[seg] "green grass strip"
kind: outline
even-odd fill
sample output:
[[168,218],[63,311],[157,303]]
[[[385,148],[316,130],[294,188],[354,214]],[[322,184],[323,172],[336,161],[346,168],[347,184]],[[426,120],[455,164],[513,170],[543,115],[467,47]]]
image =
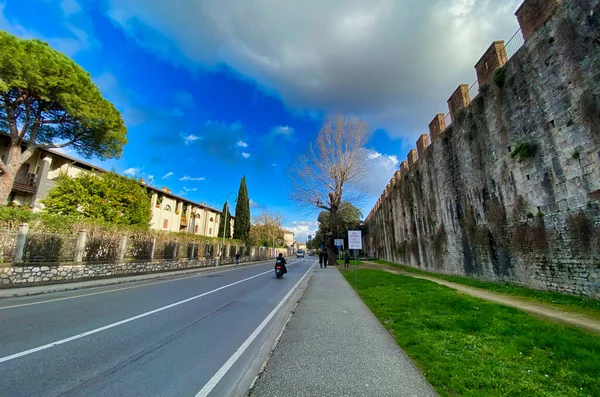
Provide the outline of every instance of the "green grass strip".
[[588,314],[593,317],[600,319],[600,300],[569,295],[556,292],[542,291],[519,286],[513,284],[483,281],[465,277],[446,275],[425,271],[381,260],[374,260],[375,263],[386,265],[408,272],[416,274],[425,275],[452,282],[492,291],[509,295],[531,298],[537,301],[563,306],[559,308]]
[[[363,263],[362,261],[358,260],[351,259],[349,263],[350,263],[351,266],[358,265],[362,265]],[[345,262],[344,259],[338,259],[337,261],[338,265],[342,265],[343,266]]]
[[[574,328],[542,320],[515,309],[487,302],[460,294],[449,288],[424,280],[368,269],[360,269],[357,292],[385,327],[393,334],[397,342],[421,369],[429,381],[442,396],[600,396],[600,337]],[[354,287],[354,273],[342,272],[350,284]]]

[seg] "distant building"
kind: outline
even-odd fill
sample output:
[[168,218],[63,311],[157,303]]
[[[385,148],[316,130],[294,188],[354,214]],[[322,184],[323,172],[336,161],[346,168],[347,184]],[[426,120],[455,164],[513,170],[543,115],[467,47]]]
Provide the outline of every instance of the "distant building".
[[[18,205],[26,205],[32,207],[35,212],[44,208],[40,201],[45,198],[50,190],[56,185],[56,181],[62,171],[73,178],[83,172],[92,172],[100,176],[109,171],[93,166],[93,165],[52,150],[36,149],[31,158],[26,161],[18,172],[8,201]],[[151,194],[152,219],[150,225],[151,229],[175,232],[186,232],[204,236],[217,237],[222,212],[205,204],[206,203],[197,203],[171,193],[169,189],[160,189],[141,183]],[[4,162],[8,146],[8,137],[0,137],[0,157]],[[233,217],[229,220],[232,232],[236,218]]]
[[283,232],[284,245],[288,247],[293,246],[295,241],[294,238],[294,232],[286,230],[282,230]]

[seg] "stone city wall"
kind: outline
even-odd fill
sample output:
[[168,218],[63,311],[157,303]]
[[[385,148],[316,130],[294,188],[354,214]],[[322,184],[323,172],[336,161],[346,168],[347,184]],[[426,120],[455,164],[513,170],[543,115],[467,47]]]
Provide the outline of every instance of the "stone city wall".
[[421,136],[416,149],[411,151],[366,219],[368,230],[364,243],[381,258],[430,271],[498,281],[502,280],[534,288],[600,298],[600,0],[526,0],[517,12],[526,43],[508,59],[503,42],[494,41],[475,66],[479,82],[479,92],[473,92],[469,85],[460,85],[448,101],[452,125],[447,126],[444,114],[438,114],[430,124],[430,141]]

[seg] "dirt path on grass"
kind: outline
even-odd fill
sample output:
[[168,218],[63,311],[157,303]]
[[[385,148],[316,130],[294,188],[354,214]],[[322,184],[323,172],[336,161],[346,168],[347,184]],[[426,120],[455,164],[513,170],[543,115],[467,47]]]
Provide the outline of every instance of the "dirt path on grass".
[[536,303],[522,298],[504,294],[497,293],[481,289],[447,281],[433,277],[406,272],[392,267],[371,262],[366,262],[360,266],[361,269],[368,268],[375,269],[420,279],[424,279],[448,287],[465,294],[488,301],[512,307],[557,321],[565,323],[600,334],[600,321],[596,319],[581,313],[575,313],[564,311],[543,303]]

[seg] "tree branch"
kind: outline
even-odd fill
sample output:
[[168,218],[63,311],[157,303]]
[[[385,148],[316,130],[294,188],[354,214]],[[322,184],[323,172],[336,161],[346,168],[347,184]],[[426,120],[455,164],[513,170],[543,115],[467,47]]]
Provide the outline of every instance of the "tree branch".
[[8,168],[4,162],[0,158],[0,171],[2,171],[2,173],[6,174],[8,172]]
[[23,101],[25,108],[25,120],[23,124],[23,126],[20,132],[18,133],[21,138],[23,138],[29,127],[31,123],[31,110],[30,103],[29,103],[25,100]]
[[34,145],[34,147],[41,149],[53,149],[62,148],[70,145],[76,142],[80,139],[83,134],[77,134],[73,139],[67,142],[60,144],[52,144],[38,145]]

